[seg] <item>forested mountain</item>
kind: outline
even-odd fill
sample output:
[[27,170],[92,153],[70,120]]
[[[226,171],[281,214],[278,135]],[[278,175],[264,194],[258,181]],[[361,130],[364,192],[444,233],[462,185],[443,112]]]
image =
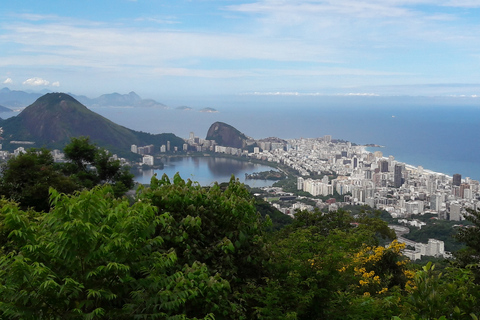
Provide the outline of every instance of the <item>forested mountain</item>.
[[170,140],[172,146],[181,147],[184,140],[172,134],[160,134],[154,135],[136,131],[120,126],[90,110],[68,94],[62,93],[49,93],[39,98],[31,105],[26,108],[18,115],[0,122],[3,129],[4,146],[8,148],[8,142],[15,141],[34,141],[36,147],[62,148],[72,137],[89,136],[91,141],[114,152],[129,152],[131,144],[143,145],[152,144],[160,146]]

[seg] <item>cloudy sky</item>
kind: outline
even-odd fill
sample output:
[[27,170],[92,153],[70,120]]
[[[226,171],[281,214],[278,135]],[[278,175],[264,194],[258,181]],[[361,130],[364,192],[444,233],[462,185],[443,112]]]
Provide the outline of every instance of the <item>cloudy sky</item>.
[[480,0],[287,0],[232,1],[224,0],[135,0],[87,0],[81,1],[24,0],[3,2],[0,14],[0,86],[18,90],[54,90],[94,96],[104,93],[134,91],[145,97],[160,98],[164,96],[210,94],[356,94],[389,95],[480,95]]

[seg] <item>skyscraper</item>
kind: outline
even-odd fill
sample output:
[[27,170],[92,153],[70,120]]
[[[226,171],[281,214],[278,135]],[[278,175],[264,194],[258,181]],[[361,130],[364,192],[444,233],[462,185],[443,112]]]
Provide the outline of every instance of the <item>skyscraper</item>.
[[380,162],[380,171],[383,172],[388,172],[388,161],[384,160],[383,160],[381,161]]
[[454,174],[453,177],[453,185],[456,186],[460,186],[461,182],[461,174]]
[[402,165],[396,164],[394,168],[394,187],[397,188],[401,187],[403,183],[402,182]]

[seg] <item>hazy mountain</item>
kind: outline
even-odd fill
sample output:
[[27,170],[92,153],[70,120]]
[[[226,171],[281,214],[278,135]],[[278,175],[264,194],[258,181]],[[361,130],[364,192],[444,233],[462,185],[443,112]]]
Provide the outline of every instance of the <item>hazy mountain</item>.
[[29,92],[11,90],[6,87],[0,90],[0,104],[6,107],[11,108],[19,108],[24,107],[32,103],[43,94],[37,93],[27,93]]
[[168,140],[172,146],[182,147],[184,140],[172,134],[162,134],[154,135],[136,131],[120,126],[90,110],[68,94],[62,93],[49,93],[39,98],[32,104],[26,108],[17,116],[1,121],[0,125],[4,128],[3,145],[8,148],[7,143],[11,141],[35,141],[35,147],[45,146],[52,148],[60,148],[70,141],[70,137],[89,136],[92,141],[111,150],[121,154],[129,151],[132,144],[143,145],[153,144],[159,147]]
[[217,110],[213,108],[207,107],[208,108],[204,108],[199,111],[201,112],[210,113],[214,113],[218,112]]
[[101,95],[100,97],[92,99],[85,96],[73,96],[80,102],[89,107],[152,107],[167,108],[164,104],[158,102],[152,99],[143,99],[134,92],[132,92],[125,94],[114,93]]
[[179,106],[174,109],[188,111],[193,110],[191,107],[185,106]]
[[[146,107],[167,108],[167,106],[152,99],[143,99],[134,92],[126,94],[113,93],[109,94],[104,94],[96,98],[90,98],[83,95],[77,95],[70,93],[69,94],[84,105],[88,107],[124,107],[128,106],[133,107]],[[10,108],[23,108],[33,103],[37,99],[46,93],[49,93],[48,90],[42,90],[43,93],[36,93],[11,90],[6,87],[0,90],[0,105]]]
[[222,122],[214,122],[210,127],[207,133],[206,140],[212,140],[216,141],[219,145],[227,147],[241,148],[245,148],[247,144],[248,137],[232,126]]
[[3,106],[0,105],[0,113],[3,112],[11,112],[12,110]]

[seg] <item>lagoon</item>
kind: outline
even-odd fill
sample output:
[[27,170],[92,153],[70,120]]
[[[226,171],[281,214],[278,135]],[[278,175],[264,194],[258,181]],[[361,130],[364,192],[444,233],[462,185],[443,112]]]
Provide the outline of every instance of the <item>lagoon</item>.
[[134,181],[144,184],[149,184],[152,176],[156,173],[159,178],[165,173],[171,180],[178,171],[181,177],[185,180],[189,179],[197,182],[203,186],[207,186],[211,185],[215,182],[228,182],[233,175],[243,183],[247,184],[251,187],[259,187],[270,186],[276,181],[268,180],[245,180],[245,174],[250,174],[256,172],[273,170],[270,166],[230,158],[216,157],[174,157],[170,158],[163,158],[164,169],[151,169],[143,170],[135,174]]

